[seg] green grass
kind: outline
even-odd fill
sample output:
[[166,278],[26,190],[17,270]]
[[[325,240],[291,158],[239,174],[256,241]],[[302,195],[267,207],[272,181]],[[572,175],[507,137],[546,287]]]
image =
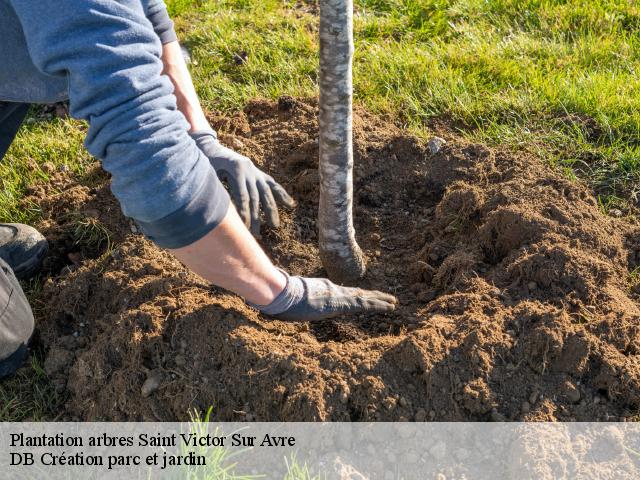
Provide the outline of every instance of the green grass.
[[[429,135],[428,125],[433,118],[450,119],[474,140],[533,151],[559,166],[589,179],[598,192],[605,195],[618,193],[634,200],[638,190],[640,163],[640,86],[636,71],[640,65],[640,9],[634,1],[435,0],[356,0],[355,100],[374,111],[395,114],[399,122],[420,135]],[[273,0],[223,0],[207,2],[181,22],[182,38],[194,48],[198,65],[193,69],[200,94],[210,109],[239,109],[249,99],[257,96],[276,97],[283,94],[300,96],[317,95],[317,16],[296,6],[300,2]],[[238,66],[232,57],[239,52],[247,53],[247,62]]]
[[[398,122],[421,136],[428,136],[432,119],[446,119],[474,140],[532,151],[568,172],[588,179],[600,196],[614,195],[635,202],[640,183],[640,83],[637,72],[640,66],[640,7],[632,0],[356,0],[356,40],[355,85],[356,101],[374,111],[394,115]],[[181,39],[192,48],[196,64],[191,67],[204,104],[211,110],[238,110],[252,97],[305,96],[317,95],[317,17],[311,1],[287,0],[168,0],[169,10],[176,16]],[[67,165],[81,172],[89,158],[80,146],[84,128],[77,122],[59,120],[30,124],[8,156],[9,162],[1,166],[0,221],[34,221],[38,216],[37,206],[19,204],[27,184],[46,180],[46,173],[31,167],[49,162]],[[233,56],[246,53],[247,61],[239,66]]]
[[30,421],[53,420],[56,416],[55,410],[60,404],[60,398],[49,381],[41,365],[39,356],[31,356],[29,363],[21,369],[11,378],[0,381],[0,421],[5,422]]
[[[591,184],[604,212],[636,204],[640,186],[640,11],[636,0],[355,0],[356,57],[355,62],[355,101],[373,111],[387,114],[416,134],[428,138],[433,120],[446,121],[472,140],[536,153],[574,178],[584,178]],[[180,38],[193,50],[192,71],[199,94],[208,110],[240,110],[253,97],[317,96],[318,20],[313,0],[167,0],[171,13],[176,15]],[[0,221],[36,222],[40,214],[38,206],[23,200],[30,185],[48,181],[52,170],[64,165],[82,177],[92,160],[82,147],[85,126],[80,122],[32,116],[0,167]],[[77,232],[95,239],[99,231],[89,228]],[[237,53],[247,57],[245,62],[236,62]],[[35,402],[34,411],[41,409],[42,402]]]
[[35,111],[19,132],[17,138],[0,166],[0,222],[33,223],[41,217],[38,205],[22,201],[28,188],[35,184],[47,182],[55,172],[63,168],[67,168],[77,174],[82,175],[93,161],[82,145],[85,130],[85,126],[79,121],[57,119],[46,121],[39,119]]

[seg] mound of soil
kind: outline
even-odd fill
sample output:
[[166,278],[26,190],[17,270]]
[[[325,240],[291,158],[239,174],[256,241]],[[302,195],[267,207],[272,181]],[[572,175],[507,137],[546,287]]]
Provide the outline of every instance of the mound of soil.
[[[183,420],[190,410],[213,408],[215,420],[598,420],[616,420],[634,415],[640,405],[640,312],[634,286],[634,270],[640,260],[640,242],[631,221],[604,216],[588,188],[557,173],[537,158],[469,144],[447,131],[448,144],[435,155],[424,144],[379,118],[357,110],[355,121],[355,217],[359,241],[368,258],[368,274],[360,286],[390,291],[400,298],[400,307],[392,314],[343,318],[315,323],[288,323],[264,319],[234,295],[212,287],[135,232],[107,191],[105,176],[93,186],[70,185],[58,194],[44,193],[47,230],[54,242],[54,255],[74,253],[66,235],[68,212],[93,215],[110,230],[113,249],[70,256],[76,261],[46,282],[38,326],[48,351],[45,369],[67,393],[66,416],[88,420]],[[323,275],[317,249],[318,147],[317,108],[315,102],[284,98],[278,102],[256,101],[234,116],[212,118],[224,143],[249,156],[281,182],[298,199],[298,207],[284,214],[280,230],[264,229],[261,241],[275,262],[295,274]]]

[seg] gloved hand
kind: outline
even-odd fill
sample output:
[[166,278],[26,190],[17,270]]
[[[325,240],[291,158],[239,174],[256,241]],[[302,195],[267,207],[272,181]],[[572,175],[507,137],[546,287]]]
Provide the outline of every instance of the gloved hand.
[[227,181],[231,191],[231,195],[239,211],[241,218],[254,235],[260,235],[260,204],[264,210],[268,225],[275,228],[279,227],[280,221],[277,203],[280,203],[290,208],[294,206],[295,202],[281,186],[274,179],[257,168],[250,159],[224,146],[218,141],[216,133],[212,130],[194,132],[190,134],[200,149],[208,158],[219,177]]
[[294,321],[315,321],[343,315],[362,313],[379,313],[393,311],[398,301],[394,296],[378,291],[371,291],[336,285],[327,279],[290,276],[283,272],[287,278],[287,284],[283,292],[268,306],[251,305],[263,313],[281,320]]

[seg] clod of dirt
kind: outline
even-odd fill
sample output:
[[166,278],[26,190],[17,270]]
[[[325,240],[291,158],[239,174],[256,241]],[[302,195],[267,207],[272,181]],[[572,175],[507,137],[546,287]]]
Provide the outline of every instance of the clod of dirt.
[[581,397],[580,391],[573,382],[567,380],[562,386],[562,394],[571,402],[575,404],[579,402]]
[[64,370],[69,368],[69,365],[73,358],[73,353],[62,348],[54,348],[49,351],[44,364],[44,369],[48,376],[52,376]]
[[435,210],[435,218],[438,223],[438,228],[448,233],[454,233],[468,226],[468,223],[480,213],[483,207],[485,199],[484,192],[478,186],[470,185],[464,182],[457,182],[449,186],[442,199],[437,206]]
[[[393,292],[401,300],[396,312],[373,316],[346,317],[312,324],[285,323],[264,318],[233,295],[208,285],[169,255],[130,230],[108,190],[108,176],[96,172],[90,185],[79,185],[68,176],[60,176],[54,189],[35,185],[31,200],[44,206],[44,228],[53,245],[38,323],[48,354],[45,367],[53,378],[66,379],[66,414],[88,420],[185,420],[191,410],[205,411],[212,405],[214,420],[583,420],[611,420],[633,415],[640,406],[640,312],[633,273],[640,262],[639,229],[624,219],[602,215],[591,192],[582,184],[567,179],[533,156],[482,147],[452,137],[438,152],[385,121],[356,108],[354,123],[355,167],[355,217],[358,239],[369,261],[369,273],[360,286]],[[280,102],[254,101],[238,114],[211,118],[223,141],[238,148],[292,192],[299,204],[291,211],[282,211],[282,227],[263,230],[262,244],[276,263],[294,274],[324,275],[317,250],[318,149],[317,103],[284,97]],[[110,245],[76,236],[76,226],[102,224],[110,233]],[[429,451],[441,459],[448,453],[436,442]],[[73,267],[63,275],[57,275],[65,264]],[[153,381],[147,372],[162,375]]]
[[142,386],[141,393],[143,397],[148,397],[158,390],[161,384],[162,380],[162,372],[151,372],[150,374]]

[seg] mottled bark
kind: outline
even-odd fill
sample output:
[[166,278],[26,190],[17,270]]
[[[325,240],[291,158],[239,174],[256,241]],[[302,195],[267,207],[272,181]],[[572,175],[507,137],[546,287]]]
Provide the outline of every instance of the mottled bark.
[[320,189],[319,224],[320,254],[324,267],[332,280],[342,283],[352,282],[364,275],[366,267],[363,255],[355,239],[352,208],[353,196],[352,84],[353,32],[353,0],[320,0]]

